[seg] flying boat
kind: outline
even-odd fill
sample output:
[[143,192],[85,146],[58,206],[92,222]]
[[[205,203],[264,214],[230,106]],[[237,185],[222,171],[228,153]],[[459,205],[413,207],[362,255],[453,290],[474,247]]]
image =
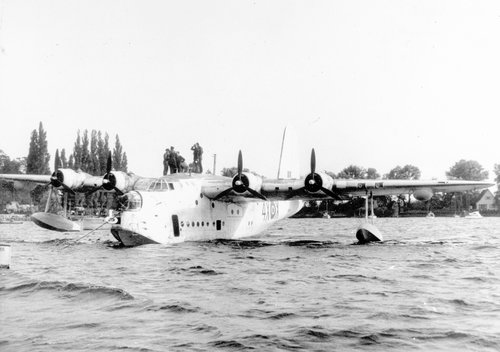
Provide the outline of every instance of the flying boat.
[[[339,201],[355,197],[365,197],[366,222],[356,230],[356,237],[360,243],[384,240],[376,225],[368,221],[368,210],[370,202],[373,215],[373,196],[411,194],[418,200],[427,201],[437,192],[461,192],[492,187],[491,182],[448,180],[444,181],[400,180],[334,179],[325,172],[317,171],[315,150],[311,149],[310,170],[306,177],[290,178],[265,178],[243,170],[243,159],[241,150],[238,154],[237,173],[232,177],[191,173],[176,173],[155,178],[143,177],[112,169],[111,156],[108,157],[107,172],[102,176],[95,176],[65,168],[58,168],[50,175],[1,174],[0,179],[50,184],[52,189],[63,191],[64,194],[77,192],[90,193],[97,191],[116,192],[118,199],[118,207],[106,221],[112,224],[110,232],[123,246],[134,246],[148,244],[168,244],[189,241],[204,241],[216,239],[239,239],[259,234],[278,221],[296,214],[304,205],[306,201],[331,199]],[[48,203],[45,211],[32,214],[32,220],[39,226],[56,231],[79,231],[79,226],[64,216],[48,212]]]

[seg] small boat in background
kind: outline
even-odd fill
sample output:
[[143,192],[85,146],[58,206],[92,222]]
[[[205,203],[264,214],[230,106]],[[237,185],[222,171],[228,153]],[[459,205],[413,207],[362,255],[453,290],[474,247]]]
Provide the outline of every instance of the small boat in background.
[[465,214],[465,218],[470,219],[475,219],[482,218],[482,215],[478,212],[480,211],[473,211],[475,212],[471,212],[466,215]]

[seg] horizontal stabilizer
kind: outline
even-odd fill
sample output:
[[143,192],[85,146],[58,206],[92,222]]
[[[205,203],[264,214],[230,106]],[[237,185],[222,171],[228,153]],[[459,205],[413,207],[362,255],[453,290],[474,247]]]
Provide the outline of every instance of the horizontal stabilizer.
[[62,216],[51,213],[39,212],[32,214],[31,218],[34,223],[43,228],[54,231],[67,232],[76,232],[81,231],[80,225]]

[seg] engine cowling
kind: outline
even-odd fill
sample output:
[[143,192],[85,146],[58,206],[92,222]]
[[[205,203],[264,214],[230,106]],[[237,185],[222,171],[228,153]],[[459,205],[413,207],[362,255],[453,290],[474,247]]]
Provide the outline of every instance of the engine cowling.
[[311,193],[319,192],[323,188],[327,188],[325,189],[331,190],[334,184],[333,178],[327,174],[323,172],[316,173],[311,173],[307,175],[305,179],[304,186],[305,190]]
[[417,189],[419,190],[415,190],[413,193],[414,198],[420,201],[427,201],[432,198],[433,194],[434,194],[431,189]]
[[64,185],[71,189],[77,189],[83,185],[85,179],[85,175],[78,173],[71,169],[58,169],[52,174],[51,181],[52,186],[56,188],[60,188]]
[[104,175],[103,178],[102,187],[107,191],[111,191],[117,189],[124,193],[130,188],[132,182],[130,176],[123,172],[119,171],[111,172]]
[[232,182],[232,189],[237,193],[244,193],[249,188],[258,192],[260,192],[262,187],[262,178],[251,173],[244,172],[239,175],[234,175]]

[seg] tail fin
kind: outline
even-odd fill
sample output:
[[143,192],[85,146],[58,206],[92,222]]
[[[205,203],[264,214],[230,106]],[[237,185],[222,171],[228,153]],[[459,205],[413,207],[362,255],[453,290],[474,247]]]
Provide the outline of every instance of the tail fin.
[[281,148],[280,157],[278,168],[278,172],[277,179],[298,179],[299,177],[298,147],[298,141],[297,136],[293,128],[289,126],[284,129]]

